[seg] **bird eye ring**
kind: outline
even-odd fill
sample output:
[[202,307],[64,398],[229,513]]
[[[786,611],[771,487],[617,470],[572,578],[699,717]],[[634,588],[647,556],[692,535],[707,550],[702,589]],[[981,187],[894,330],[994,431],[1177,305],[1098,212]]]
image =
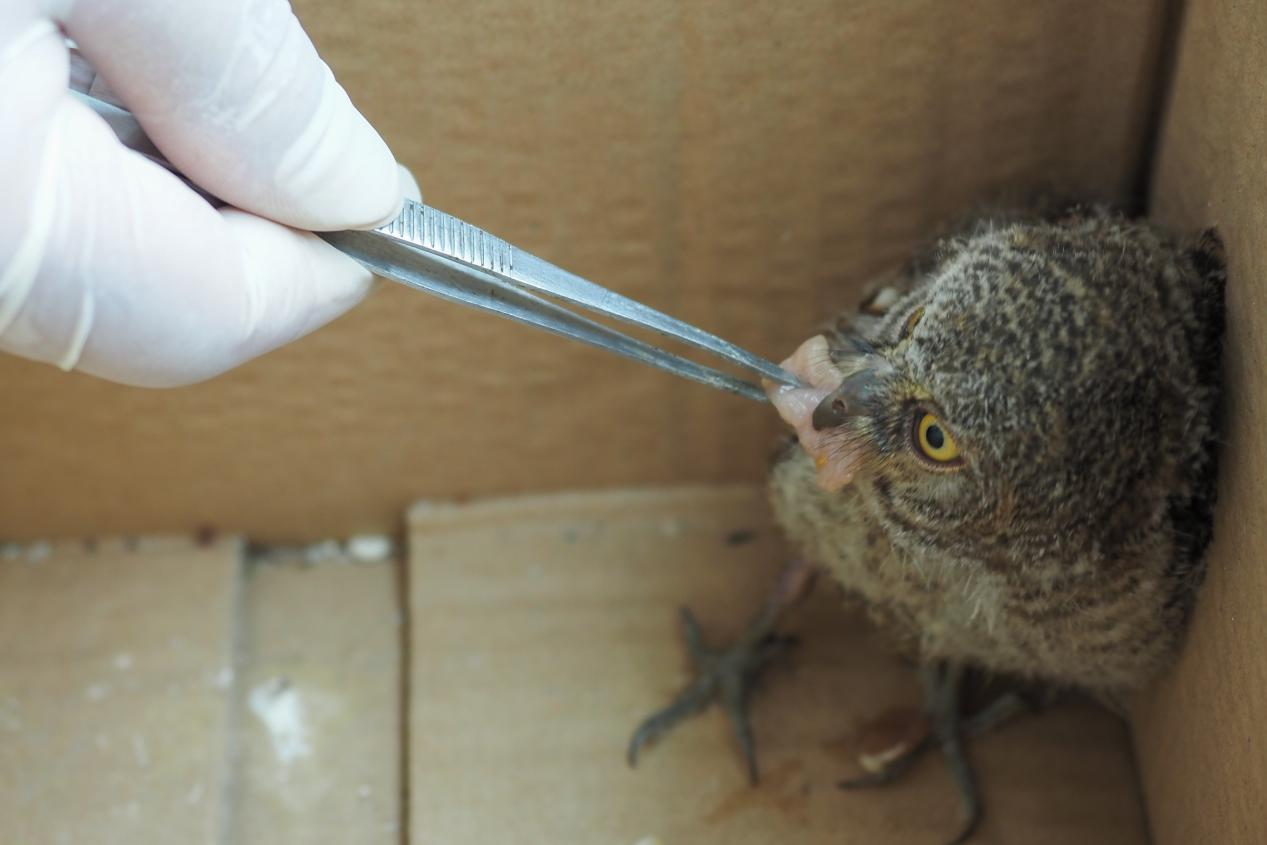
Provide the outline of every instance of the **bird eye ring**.
[[939,465],[950,465],[960,460],[960,453],[956,442],[938,418],[929,412],[919,410],[914,414],[913,437],[916,448],[923,457]]

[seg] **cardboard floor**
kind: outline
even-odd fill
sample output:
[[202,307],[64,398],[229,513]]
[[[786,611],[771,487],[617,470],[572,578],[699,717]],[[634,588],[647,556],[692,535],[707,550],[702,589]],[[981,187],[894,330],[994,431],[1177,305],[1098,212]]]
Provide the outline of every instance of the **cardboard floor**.
[[[723,716],[711,710],[647,753],[636,771],[625,766],[623,750],[634,722],[667,699],[687,677],[676,612],[687,603],[714,641],[736,633],[759,602],[784,557],[757,489],[714,487],[529,497],[464,505],[418,505],[410,515],[408,565],[351,562],[339,555],[257,558],[232,539],[200,544],[182,540],[25,547],[0,558],[0,842],[634,843],[940,843],[956,828],[957,798],[938,758],[924,760],[899,784],[879,792],[843,793],[833,783],[855,773],[856,740],[869,719],[920,703],[914,678],[822,584],[789,623],[802,644],[771,672],[755,700],[754,717],[763,781],[749,788]],[[1145,843],[1145,827],[1126,732],[1118,720],[1088,707],[1069,706],[1013,723],[971,746],[989,811],[977,843]]]
[[184,539],[143,540],[133,543],[34,545],[0,554],[0,843],[27,845],[50,843],[399,843],[400,839],[399,623],[392,561],[354,565],[336,554],[311,564],[290,560],[250,563],[241,542],[229,539],[200,544]]
[[[882,651],[861,621],[842,613],[832,590],[820,587],[789,624],[803,642],[788,662],[771,672],[755,703],[755,729],[764,781],[749,788],[723,715],[712,710],[649,751],[636,770],[626,768],[622,751],[638,718],[662,704],[688,677],[676,620],[680,604],[692,607],[708,635],[717,639],[736,633],[761,599],[785,558],[759,492],[751,488],[713,488],[515,498],[464,506],[418,506],[410,517],[411,569],[410,824],[418,843],[586,843],[689,845],[763,843],[941,843],[957,828],[957,797],[939,760],[930,757],[888,791],[843,794],[833,784],[854,773],[853,744],[861,724],[893,708],[920,705],[911,671]],[[979,843],[1144,843],[1146,835],[1125,728],[1102,712],[1073,707],[1015,723],[972,745],[990,810]]]

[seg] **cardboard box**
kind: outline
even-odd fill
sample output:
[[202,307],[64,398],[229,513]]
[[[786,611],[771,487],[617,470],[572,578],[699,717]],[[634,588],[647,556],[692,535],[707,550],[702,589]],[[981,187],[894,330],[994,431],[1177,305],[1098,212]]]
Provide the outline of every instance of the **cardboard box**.
[[[1226,0],[885,2],[817,0],[789,4],[480,2],[427,4],[296,0],[296,12],[351,95],[417,177],[429,201],[563,266],[775,358],[949,215],[999,192],[1050,186],[1146,207],[1159,219],[1183,228],[1218,225],[1230,254],[1226,453],[1210,574],[1181,663],[1132,710],[1132,739],[1151,837],[1159,843],[1265,842],[1267,645],[1264,504],[1264,280],[1267,276],[1267,105],[1263,85],[1267,5]],[[427,672],[491,684],[486,710],[458,709],[514,743],[513,714],[497,707],[512,690],[540,695],[523,673],[507,688],[470,667],[454,632],[484,605],[459,564],[477,559],[478,543],[432,528],[424,547],[454,548],[453,571],[420,562],[420,517],[404,519],[411,502],[525,495],[518,507],[560,526],[589,505],[548,495],[563,490],[659,487],[657,519],[747,513],[725,484],[758,482],[777,423],[770,412],[611,357],[388,285],[327,329],[210,383],[172,392],[128,389],[9,358],[0,358],[0,537],[23,544],[0,563],[0,729],[25,738],[0,742],[0,785],[29,781],[26,791],[0,786],[0,840],[147,841],[133,823],[179,817],[185,842],[205,837],[246,841],[271,828],[306,841],[413,837],[415,841],[511,841],[433,815],[443,783],[478,793],[478,760],[499,759],[450,743],[445,771],[428,769],[427,733],[452,728]],[[1124,738],[1087,713],[1020,744],[1052,779],[1032,781],[1019,816],[999,807],[993,841],[1143,841],[1143,823],[1128,812],[1088,811],[1080,827],[1059,828],[1053,805],[1075,817],[1105,795],[1137,801]],[[81,548],[83,538],[217,533],[295,544],[371,531],[411,538],[412,567],[305,570],[256,579],[240,545],[168,544],[156,559],[119,541]],[[818,797],[830,769],[803,735],[778,747],[811,761],[776,785],[752,830],[828,812],[861,843],[933,835],[954,808],[855,804],[856,816]],[[135,608],[190,606],[191,667],[232,656],[235,683],[205,689],[183,674],[139,679],[141,649],[108,605],[133,595]],[[623,562],[592,561],[590,591],[572,592],[548,564],[555,547],[510,521],[525,566],[543,567],[535,590],[561,589],[557,607],[542,593],[507,617],[573,647],[578,630],[553,630],[528,608],[577,622],[629,575]],[[335,748],[380,749],[337,777],[316,751],[282,776],[272,739],[313,684],[329,691],[322,717]],[[638,821],[590,828],[596,837],[665,834],[709,842],[681,807],[659,819],[645,793],[622,804],[620,792],[530,831],[579,839],[587,820],[643,808]],[[735,775],[720,721],[695,731],[690,756],[667,747],[630,790],[679,786],[670,766],[716,765],[718,779]],[[97,734],[115,735],[102,719],[117,720],[133,763],[174,761],[182,792],[141,804]],[[555,712],[537,702],[541,732],[567,745],[574,769],[605,758],[608,722],[571,734],[562,691]],[[479,806],[480,819],[512,825],[559,797],[496,781],[499,801]],[[126,672],[141,708],[87,711],[106,671]],[[700,590],[660,567],[655,573],[661,663],[674,647],[668,585]],[[251,710],[250,695],[286,659],[301,695]],[[356,647],[355,632],[401,615],[401,628],[375,629],[358,681],[334,671]],[[902,694],[895,680],[855,712],[881,711]],[[341,707],[374,714],[366,736],[340,722]],[[150,737],[131,725],[136,719],[181,730]],[[360,595],[354,630],[336,598]],[[288,604],[287,576],[316,578]],[[181,691],[180,709],[152,697],[166,685]],[[996,749],[997,773],[1028,771]],[[195,811],[173,816],[170,803],[196,794]],[[713,620],[723,628],[747,612],[737,605]],[[684,540],[665,546],[673,561],[695,549]],[[309,653],[283,636],[292,617]],[[713,492],[680,498],[681,485],[703,485]],[[109,661],[122,653],[138,664],[123,671]],[[1076,783],[1041,797],[1063,774]],[[252,663],[252,630],[265,636]]]

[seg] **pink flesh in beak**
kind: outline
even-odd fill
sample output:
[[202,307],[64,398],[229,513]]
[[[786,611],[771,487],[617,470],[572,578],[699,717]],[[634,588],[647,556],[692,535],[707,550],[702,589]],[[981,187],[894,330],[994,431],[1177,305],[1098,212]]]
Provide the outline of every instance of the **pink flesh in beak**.
[[800,388],[766,382],[764,386],[770,400],[784,421],[795,429],[801,446],[813,459],[817,468],[817,482],[822,489],[832,491],[839,490],[851,482],[864,456],[862,447],[848,439],[838,430],[815,431],[811,418],[818,405],[842,383],[843,375],[831,361],[826,339],[820,335],[805,341],[791,357],[782,363],[782,367],[800,378],[808,387]]

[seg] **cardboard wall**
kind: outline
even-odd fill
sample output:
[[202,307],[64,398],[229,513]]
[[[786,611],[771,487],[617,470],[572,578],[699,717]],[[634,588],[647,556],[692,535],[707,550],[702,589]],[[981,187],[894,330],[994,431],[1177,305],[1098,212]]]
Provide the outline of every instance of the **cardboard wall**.
[[1185,229],[1217,224],[1225,240],[1229,259],[1226,433],[1215,541],[1189,641],[1177,668],[1139,708],[1135,721],[1136,742],[1154,837],[1157,844],[1267,842],[1267,815],[1262,802],[1267,790],[1267,743],[1264,739],[1267,692],[1267,616],[1263,611],[1267,588],[1267,431],[1261,423],[1267,413],[1267,309],[1267,13],[1267,5],[1226,0],[1189,0],[1184,18],[1172,97],[1164,123],[1154,187],[1153,213],[1161,220]]
[[[851,302],[862,279],[903,257],[935,222],[998,190],[1051,184],[1124,200],[1136,186],[1154,80],[1162,0],[943,3],[938,0],[734,4],[664,0],[589,5],[535,0],[410,4],[298,0],[296,11],[351,94],[418,178],[429,201],[572,270],[777,359],[837,307]],[[394,527],[406,502],[425,497],[663,482],[755,479],[761,475],[775,419],[769,409],[712,392],[611,357],[391,286],[325,331],[208,384],[164,393],[128,389],[0,357],[0,536],[20,538],[196,528],[208,523],[267,539],[294,539]]]

